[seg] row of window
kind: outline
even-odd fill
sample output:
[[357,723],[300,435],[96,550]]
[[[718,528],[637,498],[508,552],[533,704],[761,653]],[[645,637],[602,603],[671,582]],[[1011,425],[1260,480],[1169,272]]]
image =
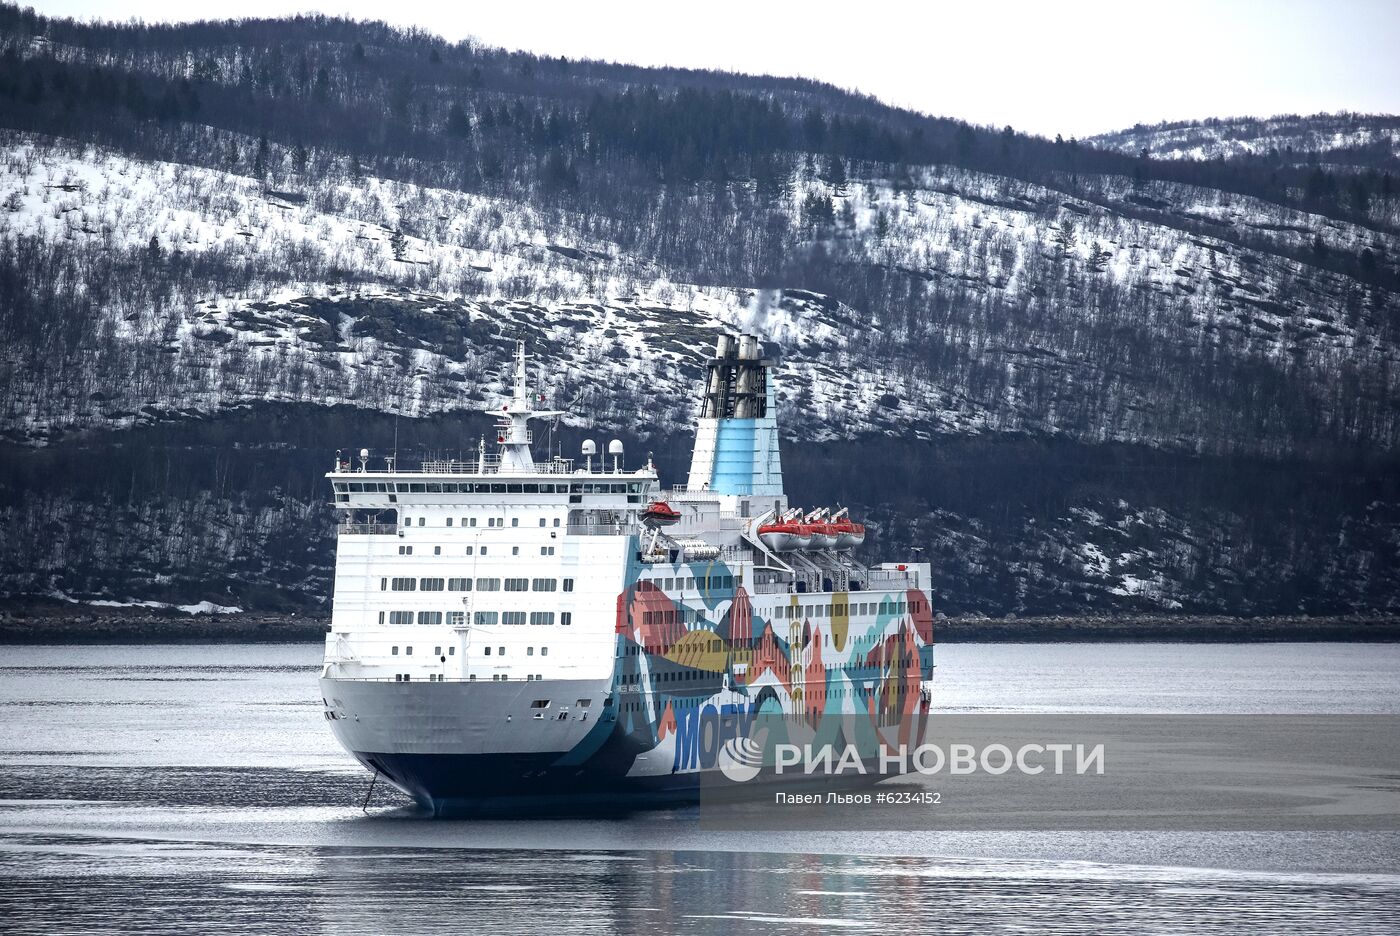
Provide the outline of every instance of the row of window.
[[537,493],[554,494],[639,494],[643,492],[643,482],[618,483],[588,482],[550,483],[515,482],[334,482],[336,493],[456,493],[529,494]]
[[[404,655],[408,656],[413,655],[414,647],[407,644],[404,648]],[[444,655],[442,646],[438,646],[434,648],[434,656],[441,657]],[[391,655],[399,655],[400,648],[397,644],[391,647]],[[451,656],[455,655],[455,647],[448,646],[446,655]]]
[[[478,611],[473,614],[474,626],[519,625],[552,626],[557,622],[563,626],[572,626],[572,612],[536,611]],[[460,627],[465,626],[465,611],[380,611],[378,623],[400,626],[418,625]]]
[[[506,524],[504,517],[487,517],[487,528],[504,528]],[[460,526],[464,528],[477,528],[478,517],[461,517]],[[550,525],[549,518],[541,517],[538,520],[538,527],[544,528]],[[515,528],[520,527],[520,517],[512,517],[510,527]],[[451,528],[457,518],[447,516],[445,526]],[[552,527],[561,527],[561,518],[555,516],[552,520]],[[403,525],[410,528],[413,524],[413,518],[405,517]],[[419,516],[417,526],[422,527],[426,526],[426,518]]]
[[773,615],[775,619],[801,619],[805,617],[825,617],[856,616],[872,614],[905,614],[906,603],[902,600],[885,599],[879,602],[844,603],[786,606],[779,606]]
[[648,626],[673,625],[679,623],[689,624],[696,623],[704,624],[707,620],[704,609],[679,608],[660,611],[643,611],[643,624]]
[[[505,655],[507,647],[499,646],[495,655],[499,657]],[[535,647],[530,646],[526,648],[526,656],[535,656]],[[484,656],[492,656],[492,647],[484,646]],[[549,647],[540,647],[540,656],[547,656]]]
[[[548,577],[527,578],[523,577],[502,578],[492,577],[467,578],[463,577],[444,578],[440,577],[381,577],[381,591],[484,591],[491,592],[504,590],[508,592],[553,592],[561,589],[560,579]],[[574,578],[563,578],[561,591],[572,592],[574,588]]]
[[[406,644],[403,648],[405,657],[413,655],[414,647]],[[433,655],[440,658],[444,656],[442,646],[436,646]],[[499,646],[495,654],[498,657],[506,655],[506,646]],[[400,655],[400,646],[395,645],[391,647],[391,655]],[[534,656],[536,648],[530,645],[526,650],[526,656]],[[548,656],[548,647],[539,647],[539,656]],[[493,656],[491,646],[484,646],[484,656]],[[455,656],[455,647],[449,645],[446,656]]]
[[[748,662],[759,649],[764,637],[737,638],[730,641],[728,649],[736,654],[736,662]],[[666,644],[647,643],[628,645],[624,655],[634,656],[642,654],[665,654],[669,652],[670,646]],[[849,642],[853,653],[863,652],[879,646],[882,638],[878,635],[854,638]],[[821,640],[824,646],[831,646],[832,636],[830,632],[821,633]]]
[[[409,682],[413,680],[410,673],[395,673],[395,682]],[[431,682],[442,682],[446,680],[444,674],[429,674],[427,679]],[[525,681],[543,681],[543,674],[528,674]],[[510,677],[505,674],[494,674],[491,681],[509,681]],[[477,674],[469,674],[468,681],[477,681]],[[537,714],[537,718],[542,717]]]
[[[539,546],[539,556],[556,556],[556,546]],[[398,549],[398,555],[413,555],[415,548],[411,545],[399,544]],[[478,554],[475,546],[470,545],[465,547],[465,555],[470,556]],[[487,546],[479,546],[479,555],[484,556],[489,555]],[[520,546],[512,546],[512,556],[520,556]],[[441,556],[443,551],[441,546],[434,546],[434,555]]]
[[[649,682],[654,685],[669,682],[720,681],[721,674],[708,671],[691,669],[665,672],[654,672],[649,675]],[[873,672],[875,668],[856,662],[842,664],[828,664],[823,667],[826,674],[831,675],[853,671],[862,672]],[[912,667],[914,663],[914,655],[905,653],[897,653],[890,656],[884,663],[893,667]],[[642,682],[641,673],[623,673],[619,682],[624,685],[637,685]]]
[[[476,611],[473,615],[473,622],[475,626],[487,627],[497,625],[518,626],[528,624],[533,625],[554,625],[557,613],[550,611],[501,611]],[[572,623],[572,612],[558,612],[558,624],[569,627]]]
[[653,585],[666,591],[701,589],[705,591],[730,589],[734,587],[734,577],[730,575],[716,575],[718,576],[684,577],[669,577],[650,580]]

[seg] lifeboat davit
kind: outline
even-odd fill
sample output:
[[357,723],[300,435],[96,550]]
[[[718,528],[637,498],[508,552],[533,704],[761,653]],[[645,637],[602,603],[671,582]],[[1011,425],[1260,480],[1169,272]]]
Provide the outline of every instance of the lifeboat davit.
[[660,527],[673,525],[681,519],[681,514],[664,501],[657,501],[650,504],[641,514],[641,521],[648,527]]
[[842,520],[830,525],[836,529],[836,549],[849,549],[862,545],[865,539],[865,530],[864,525],[847,520]]
[[768,548],[776,552],[784,552],[808,548],[811,542],[812,533],[811,528],[806,525],[792,522],[778,522],[761,525],[758,530],[758,538]]

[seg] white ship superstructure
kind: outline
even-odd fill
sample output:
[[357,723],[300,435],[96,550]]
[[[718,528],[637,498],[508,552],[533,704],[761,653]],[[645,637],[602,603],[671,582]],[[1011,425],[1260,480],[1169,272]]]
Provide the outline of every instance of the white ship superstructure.
[[688,484],[663,491],[652,464],[629,470],[616,439],[602,452],[585,442],[579,459],[535,458],[529,420],[559,414],[533,410],[523,346],[516,348],[514,395],[498,409],[496,446],[468,461],[428,461],[410,471],[362,450],[353,462],[338,458],[331,478],[340,519],[332,619],[322,677],[325,715],[340,742],[362,763],[440,815],[497,800],[533,797],[683,794],[716,769],[722,750],[761,714],[784,717],[796,736],[819,731],[824,719],[856,717],[880,737],[922,729],[933,662],[927,563],[864,566],[851,554],[865,530],[836,508],[797,509],[784,494],[774,392],[755,337],[722,335],[707,370]]

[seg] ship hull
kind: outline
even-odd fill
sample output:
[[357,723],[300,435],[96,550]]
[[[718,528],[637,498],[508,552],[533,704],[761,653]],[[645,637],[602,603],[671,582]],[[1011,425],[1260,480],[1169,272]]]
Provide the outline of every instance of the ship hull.
[[[693,749],[690,761],[674,752],[680,736],[659,739],[624,713],[620,719],[608,702],[610,681],[408,683],[322,678],[327,720],[339,742],[369,771],[411,797],[420,807],[438,817],[590,810],[625,810],[676,806],[697,801],[703,791],[726,797],[777,787],[844,787],[880,780],[872,762],[881,744],[918,743],[927,725],[927,708],[877,728],[863,716],[831,714],[825,730],[805,727],[795,733],[791,715],[751,718],[744,729],[715,738],[714,755],[722,739],[771,735],[776,726],[787,742],[812,741],[819,735],[850,737],[872,768],[867,775],[776,774],[770,765],[737,783],[725,777],[717,759]],[[542,719],[516,715],[542,696],[552,700]],[[570,699],[570,712],[562,713],[552,705],[555,699]],[[581,711],[576,703],[584,699],[597,700]]]

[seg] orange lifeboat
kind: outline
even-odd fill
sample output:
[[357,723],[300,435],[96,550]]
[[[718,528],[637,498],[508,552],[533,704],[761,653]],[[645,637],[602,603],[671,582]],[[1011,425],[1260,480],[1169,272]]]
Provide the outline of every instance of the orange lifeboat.
[[865,528],[863,524],[853,522],[848,519],[844,519],[831,524],[836,533],[836,540],[835,549],[849,549],[862,545],[865,539]]
[[788,521],[781,521],[762,525],[758,530],[758,538],[767,547],[776,552],[783,552],[807,548],[811,541],[812,531],[810,527],[804,524]]
[[641,514],[641,520],[644,525],[654,528],[673,525],[681,519],[681,514],[664,501],[657,501],[650,504]]
[[836,528],[837,524],[823,521],[811,524],[812,533],[811,542],[811,549],[828,549],[833,548],[837,545],[838,534]]

